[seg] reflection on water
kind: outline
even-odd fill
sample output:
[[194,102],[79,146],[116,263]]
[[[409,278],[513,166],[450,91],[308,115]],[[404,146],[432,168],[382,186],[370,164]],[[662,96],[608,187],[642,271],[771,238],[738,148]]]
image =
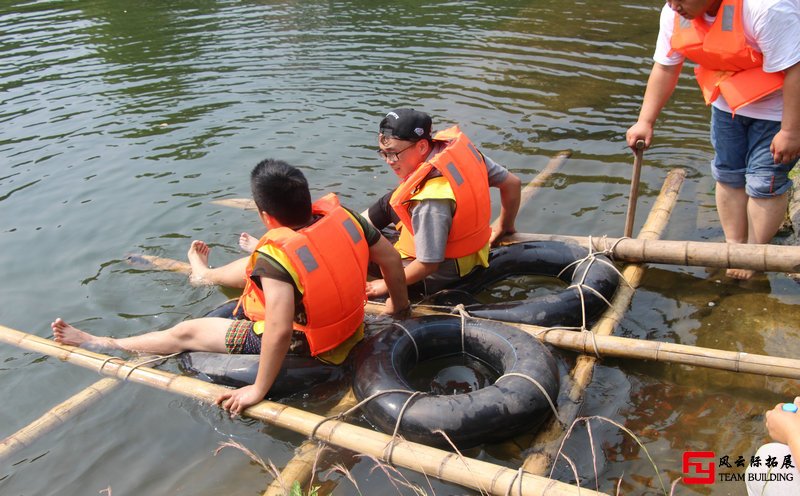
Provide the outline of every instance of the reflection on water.
[[[518,218],[519,231],[620,236],[624,223],[632,160],[623,143],[624,132],[636,117],[649,68],[660,3],[475,1],[432,4],[344,2],[116,2],[93,0],[76,2],[55,1],[0,4],[0,212],[0,260],[4,275],[0,293],[0,324],[49,337],[49,323],[57,314],[98,334],[122,336],[163,327],[205,313],[235,292],[187,286],[184,276],[129,266],[126,255],[140,253],[182,259],[192,238],[209,242],[215,266],[239,257],[238,233],[260,226],[253,213],[211,205],[211,199],[248,196],[247,172],[256,161],[270,155],[303,167],[316,194],[335,190],[348,206],[360,211],[395,184],[394,174],[375,157],[375,128],[383,113],[394,106],[414,106],[431,112],[437,129],[458,122],[484,152],[528,181],[561,149],[574,153]],[[125,385],[116,394],[22,451],[0,469],[1,494],[48,494],[58,491],[69,494],[95,493],[110,488],[122,494],[252,494],[261,492],[272,478],[234,449],[212,456],[218,444],[231,437],[282,468],[302,441],[298,435],[251,422],[231,421],[213,409],[133,385]],[[797,393],[795,382],[683,366],[605,359],[598,366],[580,413],[620,422],[639,435],[666,482],[681,476],[681,453],[688,448],[749,456],[764,439],[762,410]],[[796,356],[798,285],[779,274],[744,283],[727,281],[718,270],[650,267],[618,331],[620,335],[783,356]],[[641,226],[669,168],[684,167],[689,173],[664,238],[721,241],[709,174],[708,113],[687,70],[658,125],[655,146],[645,153],[637,222]],[[3,345],[0,349],[0,380],[5,394],[0,421],[7,435],[28,424],[49,408],[97,380],[87,371]],[[659,481],[638,444],[607,421],[592,421],[594,446],[601,451],[599,489],[613,493],[620,476],[625,494],[654,493]],[[342,474],[325,473],[335,462],[349,466],[362,494],[384,493],[386,484],[370,462],[333,449],[317,477],[338,494],[359,493]],[[566,446],[585,484],[595,486],[587,432],[578,428]],[[520,442],[486,447],[468,453],[517,468],[528,446]],[[517,298],[547,290],[522,279],[498,285],[496,298]],[[340,393],[327,391],[324,398],[298,397],[289,402],[319,412],[331,407]],[[409,479],[437,494],[463,493],[462,489],[409,473]],[[740,488],[722,483],[685,489],[696,494],[736,494]],[[571,481],[571,470],[558,466],[557,476]]]

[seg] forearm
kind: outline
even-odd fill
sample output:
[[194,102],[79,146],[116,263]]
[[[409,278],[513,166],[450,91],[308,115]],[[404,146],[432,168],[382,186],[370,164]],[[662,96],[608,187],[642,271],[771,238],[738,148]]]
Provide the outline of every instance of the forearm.
[[500,191],[501,201],[501,207],[498,221],[500,229],[505,232],[515,232],[515,220],[520,206],[521,196],[521,181],[517,176],[509,172],[508,177],[497,187]]
[[273,384],[280,371],[281,366],[290,345],[292,333],[292,327],[277,329],[267,323],[261,339],[261,348],[258,371],[255,380],[254,385],[260,394],[266,395]]
[[376,263],[379,267],[390,297],[400,310],[408,305],[408,294],[403,265],[400,255],[389,242],[389,241],[382,237],[374,246],[370,248],[370,259]]
[[785,76],[783,90],[783,113],[781,129],[792,134],[800,133],[800,63],[797,63],[785,71]]
[[800,433],[795,433],[789,440],[787,444],[792,455],[792,459],[797,463],[800,459]]
[[414,260],[404,268],[406,284],[409,285],[413,284],[422,280],[429,275],[437,271],[439,267],[440,263],[430,263],[422,262],[418,260]]

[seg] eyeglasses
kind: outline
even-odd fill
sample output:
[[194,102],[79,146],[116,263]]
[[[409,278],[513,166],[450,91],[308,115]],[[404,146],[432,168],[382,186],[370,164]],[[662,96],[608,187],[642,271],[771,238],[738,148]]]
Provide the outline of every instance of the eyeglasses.
[[393,163],[398,161],[400,154],[416,145],[417,142],[412,142],[410,145],[399,151],[393,152],[387,152],[381,149],[377,150],[378,155],[383,159],[389,162]]

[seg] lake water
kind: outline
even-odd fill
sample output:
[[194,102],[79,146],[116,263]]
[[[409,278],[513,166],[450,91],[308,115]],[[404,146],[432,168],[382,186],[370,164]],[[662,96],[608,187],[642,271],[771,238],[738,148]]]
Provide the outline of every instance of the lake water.
[[[481,150],[529,182],[562,149],[573,154],[517,219],[520,232],[621,236],[625,220],[633,156],[624,144],[624,131],[635,121],[651,61],[661,2],[470,1],[418,2],[141,1],[0,2],[0,288],[0,324],[44,337],[50,336],[49,324],[57,315],[97,334],[123,336],[165,327],[212,309],[232,294],[216,288],[191,288],[184,276],[129,266],[125,255],[140,253],[183,259],[192,238],[211,244],[215,266],[238,257],[238,233],[260,230],[254,213],[212,205],[212,199],[249,196],[248,170],[263,157],[281,158],[303,168],[316,195],[335,190],[351,208],[362,210],[396,183],[395,174],[375,155],[377,123],[390,108],[410,105],[433,114],[436,129],[459,123]],[[103,401],[0,465],[0,495],[106,494],[260,495],[273,477],[237,450],[213,451],[231,438],[282,468],[302,441],[301,436],[251,421],[227,419],[218,409],[134,384],[126,384]],[[636,433],[653,458],[666,485],[681,475],[682,452],[692,449],[748,459],[765,439],[762,411],[797,394],[797,382],[674,365],[605,359],[597,368],[580,414],[605,416]],[[728,280],[720,270],[650,265],[617,335],[790,357],[798,353],[800,286],[782,274],[770,274],[745,283]],[[640,227],[669,170],[680,166],[688,175],[663,239],[722,241],[709,170],[708,113],[687,68],[659,123],[654,146],[645,153],[636,224]],[[2,344],[0,348],[0,427],[8,436],[98,379],[92,372]],[[599,489],[613,494],[620,477],[623,494],[657,494],[660,486],[641,446],[611,424],[597,422],[592,433],[600,455]],[[386,494],[388,481],[373,463],[336,450],[316,474],[334,494]],[[468,451],[469,455],[517,468],[523,455],[503,445]],[[679,494],[744,494],[742,483],[680,486]],[[403,471],[410,480],[434,494],[472,494],[468,490]],[[335,462],[349,466],[359,487],[330,469]],[[292,398],[291,404],[315,410],[321,398]],[[593,478],[590,458],[576,462],[584,480]],[[576,452],[586,445],[585,429],[566,445]],[[571,472],[561,467],[558,476],[568,481]]]

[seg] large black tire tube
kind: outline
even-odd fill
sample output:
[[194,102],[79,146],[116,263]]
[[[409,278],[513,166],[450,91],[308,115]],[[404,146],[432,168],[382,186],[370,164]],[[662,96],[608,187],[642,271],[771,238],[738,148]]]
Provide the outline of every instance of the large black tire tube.
[[[559,376],[554,358],[545,345],[523,331],[501,323],[466,319],[463,338],[465,352],[485,362],[502,375],[493,385],[466,394],[446,395],[417,395],[409,401],[402,416],[398,431],[405,439],[439,447],[450,447],[444,437],[433,432],[440,429],[460,448],[495,442],[538,428],[552,411],[548,398],[556,403],[559,387]],[[426,360],[462,353],[462,319],[454,316],[428,316],[394,323],[391,327],[365,340],[355,356],[354,393],[360,401],[382,391],[399,390],[406,391],[378,395],[363,406],[364,415],[372,424],[388,434],[393,432],[400,412],[414,391],[406,378],[415,365]],[[519,374],[536,380],[548,395],[528,379],[514,375],[501,377],[506,374]]]
[[[577,244],[554,241],[535,241],[509,245],[493,249],[490,253],[489,268],[475,270],[456,285],[437,294],[433,300],[434,304],[452,306],[463,303],[467,312],[472,316],[502,321],[554,327],[581,327],[585,310],[586,326],[591,324],[607,306],[619,284],[619,275],[608,258],[600,254],[577,263],[588,256],[589,251]],[[506,279],[510,275],[537,275],[557,277],[569,286],[558,292],[525,300],[484,304],[476,302],[473,296],[496,282]]]
[[[259,364],[259,355],[198,352],[186,352],[179,355],[179,364],[183,371],[210,382],[236,387],[254,384]],[[267,395],[270,398],[279,398],[306,391],[319,384],[339,382],[347,375],[348,363],[339,366],[327,364],[311,357],[286,355],[278,375]],[[206,314],[207,317],[234,318],[233,311],[236,306],[236,299],[226,303]],[[237,318],[245,318],[240,314]]]

